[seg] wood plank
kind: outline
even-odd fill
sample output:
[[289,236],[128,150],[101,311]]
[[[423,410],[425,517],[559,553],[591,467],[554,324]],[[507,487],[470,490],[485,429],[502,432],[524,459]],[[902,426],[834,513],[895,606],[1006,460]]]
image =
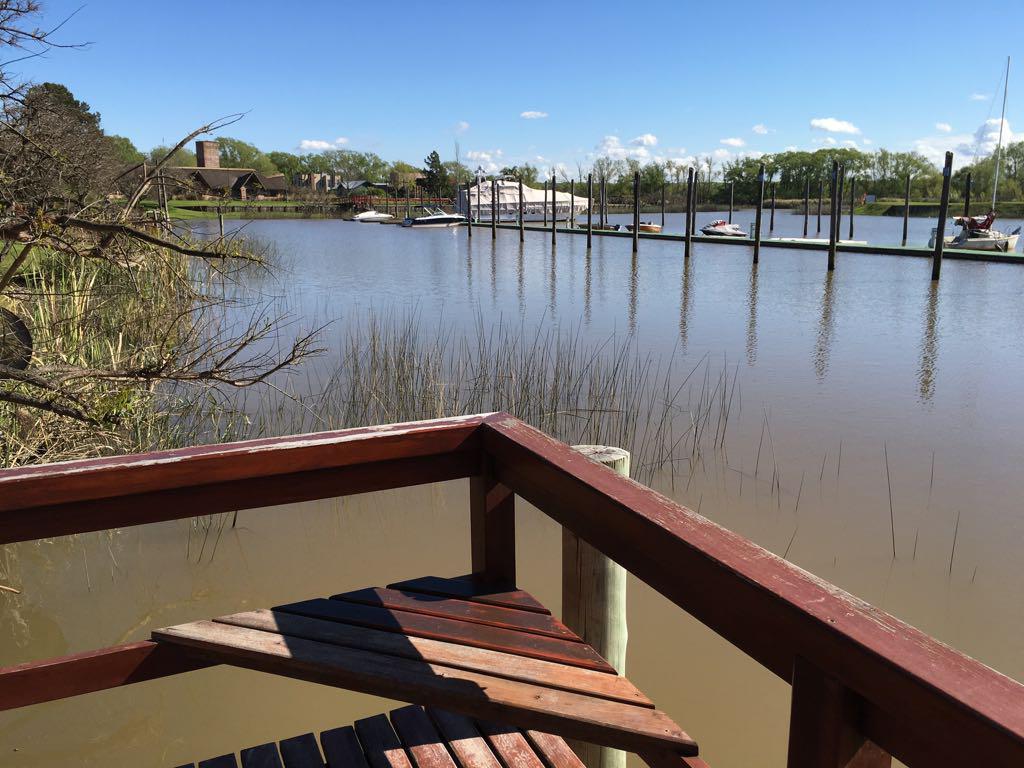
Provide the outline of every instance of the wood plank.
[[696,743],[660,711],[451,668],[217,623],[204,621],[154,631],[157,640],[184,645],[220,662],[396,699],[448,709],[525,728],[533,728],[628,750],[672,749],[683,754],[696,754]]
[[453,760],[435,727],[421,707],[416,704],[390,711],[391,723],[417,768],[459,768]]
[[551,768],[584,768],[584,764],[564,739],[559,736],[535,730],[525,730],[525,735],[536,751]]
[[522,590],[503,590],[489,585],[481,578],[473,574],[449,578],[429,576],[388,584],[389,588],[437,596],[458,598],[481,603],[541,613],[550,614],[550,611],[528,593]]
[[387,718],[383,713],[372,717],[359,720],[355,722],[355,729],[363,748],[364,753],[371,768],[414,768],[399,739]]
[[242,768],[283,768],[281,760],[276,743],[272,742],[244,749],[240,752],[240,759]]
[[327,763],[328,768],[369,768],[358,739],[352,726],[345,726],[320,733],[320,741]]
[[664,751],[656,751],[658,752],[640,753],[638,756],[651,768],[709,768],[708,764],[702,759],[698,757],[684,757],[672,752]]
[[428,708],[428,714],[437,726],[452,752],[458,760],[461,768],[504,768],[471,719],[460,714],[437,708]]
[[446,598],[390,589],[368,588],[334,595],[330,598],[391,609],[447,618],[473,623],[506,628],[579,642],[584,642],[564,624],[550,615],[476,603],[454,598]]
[[499,651],[591,669],[614,674],[614,669],[587,645],[577,642],[460,621],[321,598],[274,607],[273,611],[302,615],[402,634]]
[[508,725],[478,720],[478,727],[492,748],[507,768],[547,768],[523,735],[518,729]]
[[569,528],[754,659],[788,682],[796,656],[803,656],[864,699],[863,734],[905,764],[973,764],[982,753],[990,764],[1024,765],[1024,685],[989,668],[650,489],[606,470],[515,418],[504,414],[488,418],[481,432],[485,451],[496,459],[498,479],[563,526]]
[[233,754],[227,754],[201,761],[198,765],[198,768],[238,768],[238,764],[235,755]]
[[515,496],[508,488],[496,481],[489,461],[485,460],[481,462],[481,473],[470,478],[470,524],[472,569],[480,578],[496,587],[510,589],[516,584]]
[[324,762],[315,737],[311,732],[282,740],[279,745],[282,759],[286,768],[323,768]]
[[41,703],[204,668],[211,666],[210,662],[192,657],[178,649],[149,641],[143,641],[49,659],[29,662],[0,669],[0,711]]
[[222,623],[407,658],[473,671],[652,708],[654,704],[625,677],[533,658],[452,643],[404,635],[286,613],[263,609],[215,618],[215,622]]

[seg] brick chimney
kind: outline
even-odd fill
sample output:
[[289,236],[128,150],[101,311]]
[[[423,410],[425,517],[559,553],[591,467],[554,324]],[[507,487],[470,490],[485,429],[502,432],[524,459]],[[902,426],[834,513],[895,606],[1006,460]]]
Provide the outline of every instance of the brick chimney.
[[196,141],[196,159],[198,167],[211,168],[219,168],[219,144],[215,141]]

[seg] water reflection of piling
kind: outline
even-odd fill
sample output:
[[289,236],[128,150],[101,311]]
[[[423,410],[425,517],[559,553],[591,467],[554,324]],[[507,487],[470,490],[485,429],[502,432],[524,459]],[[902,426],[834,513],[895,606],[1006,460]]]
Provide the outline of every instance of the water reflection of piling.
[[827,372],[834,331],[835,277],[833,271],[827,271],[822,297],[819,327],[814,356],[814,364],[817,377],[822,380]]
[[584,321],[589,326],[591,318],[592,271],[592,251],[588,248],[585,254],[585,260],[584,265],[585,269],[584,276]]
[[930,281],[928,287],[928,293],[926,306],[924,330],[921,346],[921,354],[919,370],[919,397],[924,402],[930,402],[934,396],[936,365],[938,348],[937,325],[939,294],[939,284],[935,281]]
[[520,241],[517,257],[517,296],[519,305],[520,315],[523,315],[525,311],[525,301],[524,278],[525,274],[524,263],[524,244]]
[[550,255],[549,282],[549,312],[552,318],[555,317],[557,304],[556,299],[557,277],[556,250],[552,247]]
[[628,316],[629,328],[631,332],[635,332],[636,328],[638,296],[638,284],[639,280],[638,273],[638,256],[634,251],[631,261],[629,299]]
[[492,241],[491,245],[490,260],[490,270],[492,302],[497,303],[497,243]]
[[758,289],[758,264],[752,264],[748,294],[748,316],[746,346],[748,364],[752,366],[756,363],[757,349],[757,311]]
[[681,285],[679,329],[680,345],[685,352],[687,345],[688,329],[690,312],[692,285],[692,268],[690,260],[684,260]]

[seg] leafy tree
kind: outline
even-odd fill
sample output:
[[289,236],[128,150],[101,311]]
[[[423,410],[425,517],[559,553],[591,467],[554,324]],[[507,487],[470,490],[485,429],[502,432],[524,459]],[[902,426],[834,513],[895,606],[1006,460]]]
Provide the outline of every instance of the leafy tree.
[[[183,148],[174,153],[166,165],[173,167],[196,167],[196,156],[193,150]],[[172,147],[162,145],[158,145],[145,154],[144,159],[148,165],[155,165],[159,162],[171,151]]]
[[145,158],[142,152],[140,152],[128,138],[116,135],[106,136],[106,143],[111,154],[120,163],[125,166],[133,166],[142,162]]
[[293,180],[299,175],[308,171],[303,157],[290,153],[278,151],[273,151],[266,154],[267,157],[274,166],[279,172],[284,174],[289,181]]
[[219,147],[220,165],[226,168],[251,168],[261,173],[268,174],[276,174],[278,170],[272,161],[261,151],[255,146],[241,140],[228,137],[221,137],[217,139]]
[[541,183],[538,168],[528,163],[523,164],[503,167],[499,173],[503,176],[507,176],[522,180],[525,186],[536,187]]
[[424,159],[425,167],[423,170],[424,177],[419,184],[425,188],[440,195],[445,195],[447,192],[447,175],[443,164],[438,153],[435,149]]

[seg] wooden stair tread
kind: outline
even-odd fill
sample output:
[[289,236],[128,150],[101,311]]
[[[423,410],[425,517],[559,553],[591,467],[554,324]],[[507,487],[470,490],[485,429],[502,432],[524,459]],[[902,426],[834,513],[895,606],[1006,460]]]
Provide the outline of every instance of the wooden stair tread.
[[[305,768],[317,765],[328,768],[538,768],[582,768],[582,764],[565,741],[558,736],[532,731],[524,733],[512,728],[481,721],[440,709],[424,709],[414,704],[358,721],[354,724],[321,732],[319,741],[310,733],[241,750],[241,768]],[[198,762],[204,768],[222,768],[239,765],[233,753]],[[501,744],[497,757],[488,741],[496,736]],[[194,762],[180,768],[193,768]]]
[[[460,732],[466,741],[458,746],[478,768],[548,768],[556,762],[579,768],[569,747],[540,738],[531,742],[530,731],[561,736],[641,753],[665,753],[683,757],[697,755],[696,743],[582,640],[548,613],[476,601],[469,591],[480,586],[462,578],[451,589],[458,597],[428,595],[405,589],[369,588],[170,627],[152,632],[154,641],[187,647],[189,656],[405,701],[414,704],[394,712],[390,721],[382,715],[322,734],[323,755],[312,733],[281,742],[279,749],[284,768],[307,768],[339,761],[356,768],[466,768],[437,743]],[[246,752],[254,759],[273,761],[267,744]],[[512,590],[516,601],[527,605],[537,602],[520,590]],[[442,579],[431,579],[427,587],[443,591]]]
[[493,588],[476,576],[471,574],[452,578],[427,576],[390,584],[389,588],[410,592],[469,600],[475,602],[535,612],[550,615],[550,611],[531,595],[523,590],[506,590]]

